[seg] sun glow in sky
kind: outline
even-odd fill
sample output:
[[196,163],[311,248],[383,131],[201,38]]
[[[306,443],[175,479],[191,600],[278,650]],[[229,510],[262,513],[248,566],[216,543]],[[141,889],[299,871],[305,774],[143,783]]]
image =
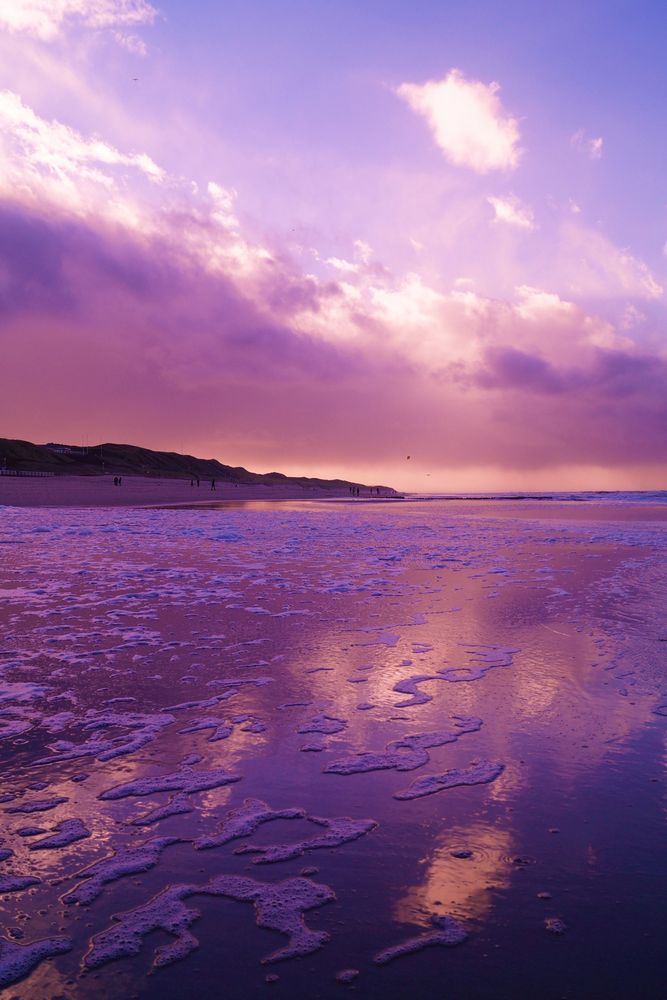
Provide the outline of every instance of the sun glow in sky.
[[667,7],[662,3],[593,0],[589,3],[342,1],[204,0],[0,0],[0,435],[35,440],[120,441],[188,452],[263,471],[343,476],[418,490],[529,488],[656,488],[667,480],[667,191],[665,187]]

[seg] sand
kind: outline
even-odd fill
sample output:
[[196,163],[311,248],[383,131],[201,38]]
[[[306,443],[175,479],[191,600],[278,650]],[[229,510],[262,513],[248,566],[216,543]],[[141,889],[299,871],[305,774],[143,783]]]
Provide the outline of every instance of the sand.
[[664,753],[667,719],[667,533],[659,508],[619,503],[347,501],[331,502],[223,502],[216,508],[161,504],[143,507],[4,507],[0,512],[0,899],[0,984],[21,1000],[64,995],[70,1000],[218,996],[238,1000],[266,995],[266,962],[281,961],[275,995],[336,1000],[354,971],[359,998],[440,1000],[441,996],[621,999],[665,993],[661,926],[667,885],[664,861]]
[[122,477],[122,486],[114,486],[114,476],[99,476],[16,477],[0,475],[0,505],[23,507],[122,507],[200,503],[215,501],[284,500],[303,500],[344,496],[349,497],[347,490],[327,490],[289,485],[282,486],[238,485],[216,481],[216,491],[211,490],[210,481],[202,480],[200,486],[191,487],[190,480],[163,479],[134,476]]

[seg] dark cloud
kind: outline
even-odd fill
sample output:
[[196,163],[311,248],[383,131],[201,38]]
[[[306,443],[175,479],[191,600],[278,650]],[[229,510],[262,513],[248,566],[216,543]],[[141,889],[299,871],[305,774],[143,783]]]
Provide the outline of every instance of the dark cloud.
[[486,365],[477,375],[476,380],[478,385],[485,388],[509,388],[541,393],[562,393],[572,387],[573,378],[557,370],[553,365],[543,358],[511,347],[489,348],[485,358]]
[[[308,333],[308,316],[320,322],[326,302],[343,294],[335,281],[324,286],[300,274],[285,259],[263,268],[251,294],[234,276],[205,269],[179,237],[179,226],[164,224],[169,237],[132,236],[128,231],[58,220],[4,205],[0,210],[0,335],[5,385],[0,415],[9,435],[39,439],[78,437],[83,426],[91,438],[132,440],[157,447],[177,447],[185,439],[190,449],[259,467],[394,463],[401,455],[417,453],[434,468],[488,466],[526,470],[561,465],[624,467],[667,460],[667,364],[661,358],[627,350],[569,350],[568,363],[558,364],[527,348],[497,343],[487,349],[477,370],[456,361],[430,370],[401,354],[376,318],[349,312],[356,337],[323,339]],[[507,332],[485,328],[486,342]]]
[[9,207],[0,207],[0,315],[8,316],[32,309],[64,309],[71,305],[71,297],[63,277],[63,256],[61,243],[53,238],[53,231],[48,222]]

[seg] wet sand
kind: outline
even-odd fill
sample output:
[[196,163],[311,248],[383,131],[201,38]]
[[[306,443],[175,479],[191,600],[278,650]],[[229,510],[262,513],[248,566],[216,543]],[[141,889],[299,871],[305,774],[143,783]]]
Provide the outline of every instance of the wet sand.
[[667,719],[667,538],[663,510],[621,506],[405,503],[244,503],[209,509],[3,509],[0,524],[0,755],[3,777],[0,793],[0,983],[21,1000],[201,996],[334,998],[350,990],[360,997],[573,998],[660,997],[663,989],[662,923],[666,891],[664,753]]
[[201,481],[199,487],[190,485],[190,480],[181,480],[123,476],[121,486],[114,486],[113,476],[83,476],[25,477],[0,476],[0,505],[28,507],[124,507],[209,502],[213,499],[235,501],[309,499],[348,496],[348,492],[296,486],[237,485],[216,481],[216,491],[211,490],[210,481]]

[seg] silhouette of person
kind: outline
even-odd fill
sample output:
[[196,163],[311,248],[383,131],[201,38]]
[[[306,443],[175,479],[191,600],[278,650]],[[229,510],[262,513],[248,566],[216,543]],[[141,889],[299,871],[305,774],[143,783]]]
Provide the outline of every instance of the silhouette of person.
[[215,480],[213,478],[211,481],[211,489],[213,492],[216,488]]

